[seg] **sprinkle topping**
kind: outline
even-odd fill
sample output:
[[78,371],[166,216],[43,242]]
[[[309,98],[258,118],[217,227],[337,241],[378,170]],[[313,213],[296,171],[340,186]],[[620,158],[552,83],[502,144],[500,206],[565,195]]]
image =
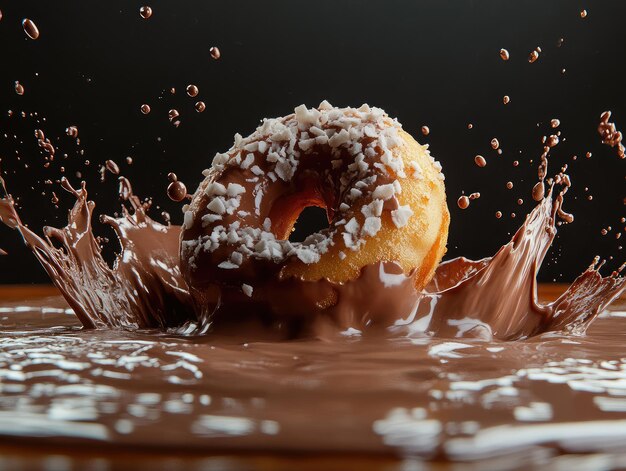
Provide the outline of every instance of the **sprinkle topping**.
[[[405,143],[398,133],[401,125],[382,110],[365,104],[358,108],[337,108],[324,101],[316,108],[309,109],[303,105],[296,107],[293,114],[280,118],[263,120],[258,128],[247,138],[236,133],[233,146],[226,152],[215,154],[211,168],[202,173],[207,179],[200,187],[208,201],[200,217],[203,233],[195,239],[182,241],[183,253],[193,268],[195,259],[201,251],[213,253],[221,247],[226,247],[227,258],[218,264],[219,269],[229,270],[238,268],[247,257],[280,263],[292,256],[307,264],[315,263],[335,244],[342,245],[340,255],[345,258],[344,249],[357,250],[382,229],[382,218],[389,217],[397,228],[404,227],[413,215],[410,205],[399,206],[396,196],[402,192],[400,179],[423,179],[423,168],[414,160],[407,169],[398,150]],[[328,156],[327,161],[316,164],[315,169],[321,182],[326,182],[339,197],[332,209],[335,216],[328,229],[313,234],[300,243],[277,239],[272,230],[272,220],[258,221],[269,185],[290,185],[300,173],[303,158],[313,163],[318,156]],[[187,208],[184,220],[184,229],[191,229],[195,224],[191,209]],[[240,180],[228,182],[228,175],[239,175]],[[442,167],[430,157],[434,166],[438,171]]]

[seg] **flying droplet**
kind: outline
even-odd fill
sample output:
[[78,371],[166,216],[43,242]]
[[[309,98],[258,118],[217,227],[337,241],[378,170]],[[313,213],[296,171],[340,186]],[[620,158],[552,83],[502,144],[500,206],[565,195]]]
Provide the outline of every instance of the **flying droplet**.
[[170,122],[174,122],[179,116],[179,112],[175,109],[171,109],[168,113],[168,117],[170,121]]
[[120,172],[119,165],[118,167],[117,163],[111,160],[107,160],[105,163],[106,169],[110,172],[115,175],[118,175]]
[[177,181],[173,181],[168,185],[167,190],[168,197],[175,202],[179,202],[186,198],[187,194],[187,189],[183,182]]
[[500,145],[498,140],[497,138],[493,138],[490,143],[492,148],[492,149],[496,150],[498,149]]
[[466,196],[462,196],[458,198],[457,203],[458,207],[461,209],[466,209],[469,207],[470,203],[470,199]]
[[24,94],[25,90],[22,84],[19,83],[19,81],[15,81],[14,87],[16,94],[21,96],[22,95]]
[[187,86],[186,91],[189,97],[195,97],[198,95],[199,91],[198,87],[192,84],[191,84]]
[[510,101],[510,97],[507,95],[506,94],[503,98],[503,104],[507,105]]
[[534,63],[539,57],[539,51],[536,49],[529,54],[528,61],[530,63]]
[[538,202],[542,200],[544,198],[545,190],[544,184],[541,180],[534,185],[534,186],[532,190],[532,196],[534,200]]
[[475,163],[478,167],[485,167],[487,163],[485,158],[484,157],[480,155],[476,155],[474,159]]
[[75,126],[70,126],[66,128],[66,133],[69,137],[76,138],[78,137],[78,128]]
[[560,120],[558,119],[552,119],[550,123],[552,128],[556,128],[560,126]]
[[147,19],[151,17],[153,13],[152,8],[149,6],[142,6],[140,9],[140,15],[143,19]]
[[216,60],[220,58],[221,57],[221,53],[218,47],[214,46],[212,47],[211,47],[209,51],[212,58]]
[[500,50],[500,56],[502,60],[507,61],[509,60],[510,56],[508,50],[507,50],[503,48],[503,49]]
[[205,103],[202,101],[200,101],[195,104],[195,108],[197,112],[202,113],[204,110],[205,112],[206,107]]
[[422,126],[421,129],[422,134],[425,136],[427,136],[430,132],[429,127],[427,126]]
[[580,13],[580,17],[583,19],[587,17],[588,14],[586,9],[583,9]]
[[34,40],[38,39],[40,33],[37,26],[36,25],[33,21],[27,18],[23,19],[22,24],[24,31],[29,38]]
[[559,137],[556,135],[550,135],[548,139],[547,140],[547,145],[550,147],[555,147],[559,142]]
[[147,104],[142,104],[140,110],[141,108],[141,112],[145,115],[149,114],[151,110],[150,106]]

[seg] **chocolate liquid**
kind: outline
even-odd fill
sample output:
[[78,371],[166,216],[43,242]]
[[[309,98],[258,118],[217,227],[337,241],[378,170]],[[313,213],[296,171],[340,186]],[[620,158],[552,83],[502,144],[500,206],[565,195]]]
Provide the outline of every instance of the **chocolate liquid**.
[[[179,228],[153,222],[125,178],[120,176],[120,193],[130,206],[121,218],[102,218],[116,230],[122,250],[112,269],[103,259],[90,227],[95,204],[88,200],[85,185],[76,191],[65,179],[62,186],[77,198],[65,228],[45,228],[43,238],[23,226],[9,196],[0,202],[0,219],[18,230],[64,297],[4,304],[0,341],[0,434],[32,442],[53,437],[56,442],[198,450],[235,451],[376,453],[450,460],[476,460],[522,452],[523,460],[546,459],[556,453],[611,453],[626,446],[626,377],[624,303],[605,308],[626,289],[626,281],[616,273],[603,278],[594,263],[553,303],[538,301],[536,275],[556,232],[555,219],[561,211],[562,193],[553,198],[554,186],[529,215],[514,237],[492,257],[477,261],[460,258],[443,263],[424,292],[416,292],[412,278],[391,261],[364,267],[360,278],[340,285],[324,280],[306,286],[314,295],[324,290],[335,293],[337,303],[307,321],[306,328],[294,330],[260,316],[253,306],[241,304],[238,317],[199,318],[178,268]],[[387,316],[368,323],[367,311],[386,305]],[[274,303],[295,301],[282,297]]]

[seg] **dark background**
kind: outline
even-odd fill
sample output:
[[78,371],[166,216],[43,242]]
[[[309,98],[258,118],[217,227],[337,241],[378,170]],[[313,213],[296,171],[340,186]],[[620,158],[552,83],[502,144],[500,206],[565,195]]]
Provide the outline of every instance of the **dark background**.
[[[552,152],[551,172],[568,162],[574,185],[565,204],[577,216],[574,224],[562,228],[541,275],[543,281],[570,281],[585,268],[596,254],[610,258],[612,268],[625,260],[615,233],[624,230],[624,163],[611,148],[601,145],[596,129],[600,112],[610,109],[617,124],[626,128],[626,80],[622,71],[626,52],[626,3],[622,0],[596,2],[560,1],[345,1],[152,1],[153,17],[144,21],[139,15],[140,1],[0,1],[0,104],[0,157],[10,193],[19,198],[24,220],[38,230],[43,224],[61,225],[72,202],[71,196],[44,180],[59,178],[61,165],[72,182],[79,183],[75,173],[80,170],[101,213],[118,211],[115,176],[100,184],[98,168],[106,159],[115,159],[140,195],[154,196],[156,216],[165,208],[178,224],[182,219],[179,206],[166,198],[167,173],[174,170],[193,192],[214,153],[231,147],[233,133],[250,134],[261,118],[288,114],[301,102],[313,107],[325,98],[335,105],[359,106],[363,102],[382,107],[419,140],[430,144],[433,155],[443,163],[452,218],[448,256],[484,257],[493,254],[513,233],[533,206],[530,191],[535,181],[542,136],[550,133],[550,118],[560,118],[563,142]],[[0,283],[44,282],[47,278],[14,232],[0,227],[0,245],[10,253],[0,259]],[[47,169],[33,133],[40,127],[58,148],[56,161]],[[196,84],[208,109],[202,114],[194,112],[194,101],[183,92],[189,83]],[[20,24],[23,17],[34,19],[42,34],[37,41],[27,39]],[[455,201],[463,191],[483,194],[466,211],[459,210]],[[171,107],[180,110],[181,127],[171,126],[166,115]],[[80,145],[63,133],[68,125],[79,127]],[[528,64],[528,53],[539,45],[543,51],[536,63]],[[489,146],[491,138],[498,137],[504,152],[500,157]],[[476,154],[484,155],[489,165],[481,169],[472,162]],[[219,46],[223,57],[217,61],[210,59],[209,47]],[[512,58],[506,63],[498,55],[500,48],[508,48]],[[26,93],[19,97],[14,91],[15,79],[24,85]],[[142,103],[150,104],[152,112],[145,117],[139,110]],[[51,201],[51,190],[62,198],[58,209]],[[420,136],[421,125],[430,126],[430,136]],[[603,237],[600,229],[609,226],[614,229]],[[508,106],[501,103],[504,95],[512,97]],[[499,221],[494,215],[498,209],[505,214]],[[579,14],[584,7],[589,15],[583,20]],[[507,180],[515,183],[512,190],[505,189]],[[110,235],[96,222],[98,233]],[[127,166],[125,157],[132,156],[134,163]]]

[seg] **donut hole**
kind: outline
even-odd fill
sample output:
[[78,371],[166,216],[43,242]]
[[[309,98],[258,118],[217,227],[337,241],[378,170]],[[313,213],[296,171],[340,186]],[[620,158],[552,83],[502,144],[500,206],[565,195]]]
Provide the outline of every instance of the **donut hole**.
[[273,203],[269,212],[269,217],[272,222],[272,231],[277,239],[295,242],[302,242],[309,235],[329,227],[328,207],[332,205],[332,198],[327,195],[326,199],[320,190],[316,180],[308,177],[299,183],[297,192],[280,195]]
[[325,229],[329,228],[328,216],[325,208],[314,206],[309,206],[304,208],[298,216],[296,221],[289,236],[289,241],[294,242],[302,242],[310,235]]

